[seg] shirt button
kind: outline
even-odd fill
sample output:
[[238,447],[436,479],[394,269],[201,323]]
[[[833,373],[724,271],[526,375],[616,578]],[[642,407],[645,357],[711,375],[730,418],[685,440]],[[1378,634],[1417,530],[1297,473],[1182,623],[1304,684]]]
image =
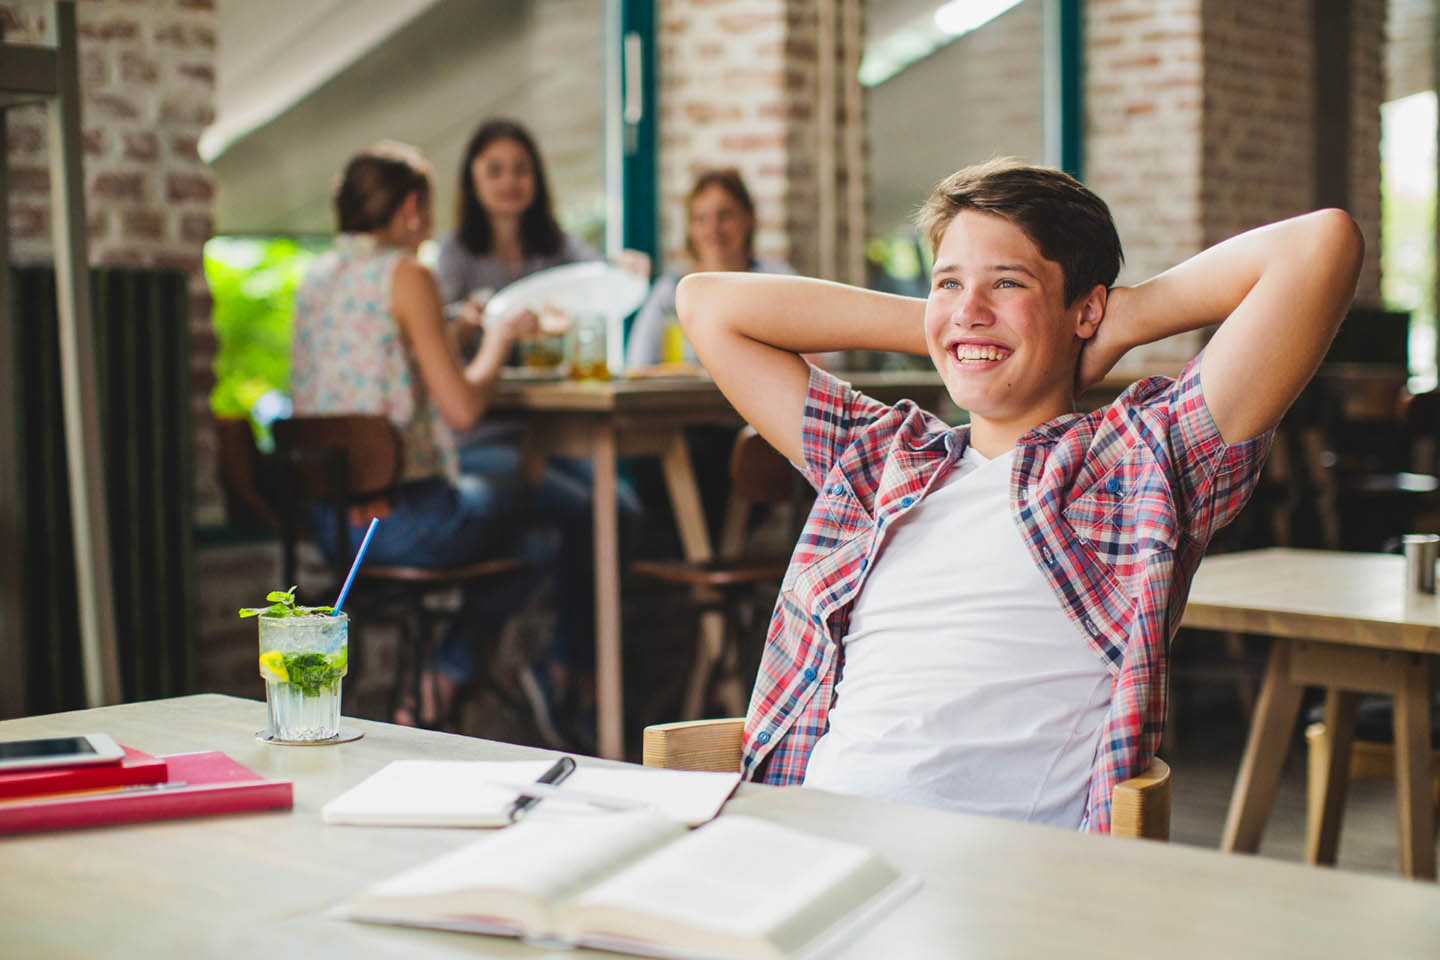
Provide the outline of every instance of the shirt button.
[[766,744],[770,741],[771,737],[770,733],[767,731],[762,731],[757,734],[756,739],[757,743],[762,745]]
[[1119,478],[1111,476],[1106,483],[1106,488],[1109,493],[1114,494],[1120,493],[1122,486]]
[[1049,547],[1042,547],[1042,555],[1047,565],[1053,566],[1055,563],[1055,558]]
[[915,498],[912,496],[906,496],[900,502],[902,507],[909,507],[915,502]]
[[807,668],[803,675],[806,682],[813,682],[817,676],[817,671],[813,668]]
[[866,557],[861,559],[860,565],[860,569],[863,571],[867,569],[868,565],[868,557]]
[[836,483],[831,486],[829,490],[830,494],[836,496],[840,495],[844,492],[844,488],[842,484]]
[[1088,618],[1084,622],[1085,627],[1092,635],[1097,637],[1100,636],[1100,632],[1093,621]]

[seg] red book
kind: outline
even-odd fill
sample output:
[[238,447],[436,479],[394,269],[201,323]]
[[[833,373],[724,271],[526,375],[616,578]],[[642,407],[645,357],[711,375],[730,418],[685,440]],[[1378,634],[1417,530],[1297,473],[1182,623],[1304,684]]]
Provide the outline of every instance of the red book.
[[293,784],[289,781],[264,779],[219,751],[162,756],[168,768],[168,779],[159,783],[103,787],[0,803],[0,835],[268,809],[290,809],[293,804]]
[[167,765],[164,760],[125,746],[125,755],[119,762],[8,772],[0,775],[0,799],[54,793],[92,788],[161,782],[166,779]]

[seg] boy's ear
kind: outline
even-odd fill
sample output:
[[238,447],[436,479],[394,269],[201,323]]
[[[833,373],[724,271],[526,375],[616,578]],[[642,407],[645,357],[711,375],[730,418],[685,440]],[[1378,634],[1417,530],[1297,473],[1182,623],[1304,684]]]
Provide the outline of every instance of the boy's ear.
[[1109,289],[1102,285],[1096,285],[1090,292],[1081,298],[1080,307],[1076,320],[1075,334],[1079,339],[1087,340],[1093,337],[1098,330],[1105,313]]

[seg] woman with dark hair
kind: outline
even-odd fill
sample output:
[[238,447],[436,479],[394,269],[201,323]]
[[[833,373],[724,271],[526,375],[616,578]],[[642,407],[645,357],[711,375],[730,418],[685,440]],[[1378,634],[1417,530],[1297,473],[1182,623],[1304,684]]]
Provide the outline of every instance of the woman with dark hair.
[[[405,447],[402,481],[386,499],[350,516],[352,544],[358,541],[372,512],[382,516],[366,555],[372,563],[412,566],[450,566],[479,561],[509,550],[531,527],[527,492],[515,477],[461,475],[451,430],[467,430],[483,417],[504,360],[515,339],[536,329],[536,318],[528,310],[490,319],[482,345],[472,361],[462,362],[445,328],[441,298],[432,274],[416,260],[416,250],[432,231],[430,168],[418,151],[404,144],[384,141],[358,153],[348,161],[333,199],[339,232],[332,248],[315,260],[296,293],[290,388],[296,414],[383,413],[400,429]],[[443,643],[438,665],[422,688],[435,701],[417,715],[412,703],[396,714],[397,722],[445,723],[450,696],[471,675],[474,649],[493,639],[528,592],[522,578],[489,580],[465,589],[464,607]],[[332,554],[339,536],[330,510],[317,510],[311,519],[320,548]]]
[[554,215],[552,197],[541,157],[532,137],[521,125],[503,118],[484,122],[468,142],[461,165],[455,231],[441,239],[437,273],[446,302],[461,301],[477,291],[493,291],[538,270],[573,262],[601,259],[599,254],[585,243],[563,232]]
[[[598,253],[560,228],[554,214],[552,197],[541,157],[531,135],[513,120],[491,119],[482,124],[467,144],[460,170],[457,228],[441,240],[437,274],[446,304],[461,301],[460,324],[466,327],[487,329],[491,320],[483,308],[489,294],[536,271],[568,263],[601,259]],[[588,461],[554,459],[533,492],[535,507],[559,533],[558,547],[544,567],[555,585],[556,625],[539,677],[557,725],[583,747],[594,697],[594,659],[593,477]],[[460,468],[468,474],[505,477],[519,474],[523,420],[492,418],[459,438]],[[619,490],[623,534],[638,523],[642,509],[626,483]],[[621,258],[625,268],[649,277],[649,258],[628,250]]]
[[[691,261],[681,269],[667,271],[657,279],[647,300],[640,310],[628,338],[627,367],[634,369],[653,365],[683,363],[699,369],[694,353],[680,333],[675,316],[675,290],[682,276],[689,272],[727,271],[790,274],[794,271],[784,262],[755,258],[752,246],[757,216],[749,191],[737,169],[717,169],[700,174],[686,200],[686,249]],[[672,338],[669,351],[665,348],[667,335]]]

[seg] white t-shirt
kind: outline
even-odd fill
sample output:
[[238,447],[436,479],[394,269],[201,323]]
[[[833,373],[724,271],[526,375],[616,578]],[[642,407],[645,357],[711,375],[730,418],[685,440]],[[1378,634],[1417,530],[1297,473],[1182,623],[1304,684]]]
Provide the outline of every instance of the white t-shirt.
[[1082,818],[1102,722],[1109,707],[1113,682],[1108,670],[1067,616],[1029,555],[1009,509],[1009,482],[1014,452],[990,461],[968,447],[962,459],[921,501],[885,532],[853,608],[829,728],[817,743],[807,764],[805,786],[1077,828]]

